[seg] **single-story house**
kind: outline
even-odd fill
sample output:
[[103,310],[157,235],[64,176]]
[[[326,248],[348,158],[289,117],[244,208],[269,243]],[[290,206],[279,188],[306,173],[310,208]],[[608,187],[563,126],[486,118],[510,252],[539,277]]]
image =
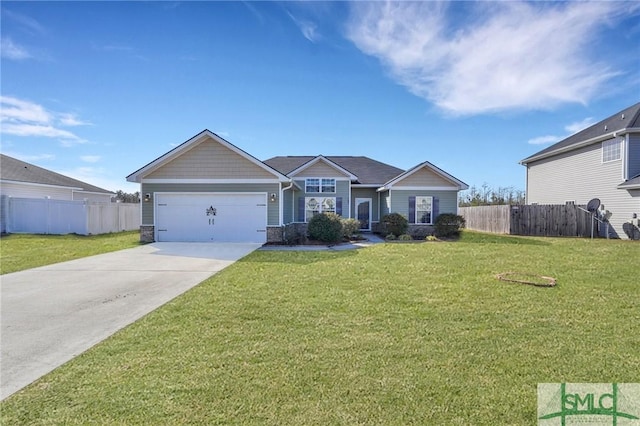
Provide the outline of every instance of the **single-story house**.
[[34,165],[17,159],[4,154],[0,154],[0,194],[11,197],[22,198],[47,198],[55,200],[104,202],[110,202],[115,193]]
[[572,203],[585,205],[592,199],[598,198],[601,203],[599,217],[608,219],[610,226],[602,228],[609,231],[609,237],[634,238],[638,235],[638,217],[640,213],[640,103],[637,103],[524,159],[520,163],[526,167],[526,204],[559,204]]
[[414,233],[428,234],[436,217],[441,213],[457,213],[458,191],[469,188],[465,183],[428,162],[424,162],[406,171],[366,157],[354,156],[291,156],[275,157],[261,161],[207,129],[198,134],[128,176],[127,181],[140,183],[142,218],[141,241],[179,241],[282,242],[292,233],[300,231],[313,215],[323,212],[333,212],[345,218],[357,218],[363,231],[376,231],[381,217],[395,211],[407,217]]

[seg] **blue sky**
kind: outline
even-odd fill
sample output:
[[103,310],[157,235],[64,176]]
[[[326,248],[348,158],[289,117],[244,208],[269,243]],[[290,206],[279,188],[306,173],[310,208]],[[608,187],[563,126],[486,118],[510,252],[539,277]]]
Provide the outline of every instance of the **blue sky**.
[[640,3],[632,2],[239,2],[1,2],[1,93],[2,97],[1,152],[111,190],[136,191],[138,187],[125,181],[126,176],[206,128],[262,160],[279,155],[363,155],[407,169],[427,159],[470,185],[525,189],[525,169],[517,161],[640,100]]

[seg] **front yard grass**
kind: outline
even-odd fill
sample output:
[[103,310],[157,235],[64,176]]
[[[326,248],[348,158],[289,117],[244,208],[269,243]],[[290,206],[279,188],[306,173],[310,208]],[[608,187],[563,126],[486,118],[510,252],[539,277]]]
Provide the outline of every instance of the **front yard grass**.
[[[640,286],[638,282],[639,243],[624,241],[508,237],[465,232],[459,242],[432,242],[420,244],[381,244],[354,252],[255,252],[4,401],[1,407],[3,424],[252,424],[282,425],[385,424],[453,425],[536,425],[536,385],[545,382],[640,382]],[[496,274],[509,271],[556,277],[557,287],[543,288],[499,281]]]
[[4,274],[94,255],[139,246],[139,231],[133,231],[116,233],[90,236],[82,236],[73,234],[67,235],[48,235],[12,234],[0,237],[0,274]]

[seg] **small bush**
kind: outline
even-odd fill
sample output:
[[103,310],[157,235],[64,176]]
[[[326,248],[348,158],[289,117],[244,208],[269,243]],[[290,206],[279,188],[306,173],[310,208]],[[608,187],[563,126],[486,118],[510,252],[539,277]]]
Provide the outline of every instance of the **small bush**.
[[406,233],[408,228],[408,221],[405,217],[398,213],[392,213],[383,216],[381,221],[384,227],[385,232],[398,236]]
[[347,219],[341,219],[342,229],[342,237],[349,238],[354,235],[359,234],[360,226],[360,221],[356,219],[351,218]]
[[407,234],[403,234],[398,237],[399,242],[400,241],[413,241],[413,239],[411,235]]
[[342,236],[343,229],[340,216],[334,213],[322,213],[312,217],[309,221],[307,231],[310,238],[324,242],[336,242],[340,240]]
[[449,213],[439,214],[434,224],[435,232],[436,237],[446,237],[455,236],[459,235],[461,229],[465,227],[465,219],[461,216]]
[[393,241],[397,240],[397,238],[394,234],[390,233],[386,235],[385,240],[388,241]]
[[428,241],[439,241],[437,237],[433,235],[429,235],[427,236],[426,236],[425,240]]

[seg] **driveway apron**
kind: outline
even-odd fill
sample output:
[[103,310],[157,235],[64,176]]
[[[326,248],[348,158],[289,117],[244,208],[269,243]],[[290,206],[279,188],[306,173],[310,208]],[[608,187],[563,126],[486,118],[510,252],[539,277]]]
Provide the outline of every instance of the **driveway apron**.
[[1,319],[0,400],[5,398],[88,349],[104,339],[179,295],[258,248],[262,244],[224,243],[155,243],[128,249],[0,276],[1,304]]

